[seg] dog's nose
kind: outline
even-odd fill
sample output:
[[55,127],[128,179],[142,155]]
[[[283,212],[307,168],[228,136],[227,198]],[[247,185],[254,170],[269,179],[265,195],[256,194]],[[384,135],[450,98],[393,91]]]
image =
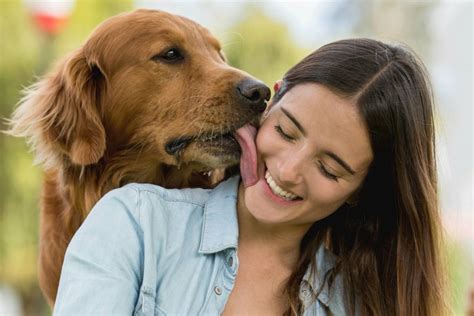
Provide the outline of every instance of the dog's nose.
[[252,106],[256,106],[259,112],[263,112],[266,107],[265,101],[269,99],[271,94],[270,90],[266,85],[259,81],[250,78],[240,81],[237,86],[237,90],[240,96],[244,98],[246,102],[250,103]]

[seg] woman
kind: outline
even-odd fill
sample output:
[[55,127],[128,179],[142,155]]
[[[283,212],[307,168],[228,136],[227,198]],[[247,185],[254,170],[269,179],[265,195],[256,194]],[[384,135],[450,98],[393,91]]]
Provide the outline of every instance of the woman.
[[111,192],[99,202],[71,242],[65,257],[55,314],[101,314],[262,315],[266,314],[343,315],[440,315],[444,314],[443,277],[440,261],[440,225],[438,213],[434,148],[434,130],[431,94],[423,67],[406,49],[367,39],[352,39],[328,44],[308,56],[290,70],[275,87],[276,94],[263,119],[257,135],[252,127],[246,126],[237,131],[236,136],[242,148],[241,175],[224,181],[211,191],[198,189],[168,190],[151,185],[133,184]]

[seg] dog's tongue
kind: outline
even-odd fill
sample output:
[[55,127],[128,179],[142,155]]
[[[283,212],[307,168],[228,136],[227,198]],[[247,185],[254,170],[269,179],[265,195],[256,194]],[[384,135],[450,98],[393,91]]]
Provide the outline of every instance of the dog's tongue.
[[242,151],[240,162],[240,166],[241,176],[245,187],[251,186],[258,182],[257,167],[257,154],[256,150],[255,139],[257,132],[255,127],[247,124],[235,131],[234,135],[239,143]]

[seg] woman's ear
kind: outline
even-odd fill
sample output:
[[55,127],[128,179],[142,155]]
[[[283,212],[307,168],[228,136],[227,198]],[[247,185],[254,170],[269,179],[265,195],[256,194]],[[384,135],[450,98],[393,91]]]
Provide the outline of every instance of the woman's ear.
[[27,137],[37,155],[37,161],[49,166],[60,163],[66,155],[73,164],[84,166],[96,163],[103,156],[106,146],[106,136],[100,113],[100,101],[106,87],[106,78],[97,63],[89,63],[81,48],[60,63],[56,69],[44,78],[26,90],[25,96],[21,101],[11,120],[11,128],[9,133],[15,136]]
[[261,118],[260,123],[261,124],[267,117],[270,110],[274,103],[275,95],[277,94],[281,87],[283,81],[280,79],[276,81],[273,87],[274,89],[274,96],[267,104],[267,106]]
[[346,201],[345,203],[351,207],[355,207],[358,205],[359,197],[360,193],[362,189],[362,185],[358,187]]
[[281,87],[283,81],[284,80],[280,79],[276,81],[273,87],[274,89],[274,93],[277,94]]
[[351,196],[347,201],[346,199],[346,204],[350,206],[352,208],[357,206],[358,204],[358,198],[355,196]]
[[263,122],[268,116],[270,110],[273,104],[273,97],[271,100],[267,102],[267,105],[265,110],[262,115],[260,119],[260,123],[259,121],[260,126],[261,126]]

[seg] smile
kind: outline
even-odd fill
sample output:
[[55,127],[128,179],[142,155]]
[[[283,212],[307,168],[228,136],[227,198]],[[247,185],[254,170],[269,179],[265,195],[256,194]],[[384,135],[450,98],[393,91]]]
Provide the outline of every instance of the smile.
[[265,174],[265,178],[268,185],[273,193],[278,196],[288,201],[293,201],[299,199],[299,197],[298,196],[283,189],[275,183],[268,170],[267,170]]

